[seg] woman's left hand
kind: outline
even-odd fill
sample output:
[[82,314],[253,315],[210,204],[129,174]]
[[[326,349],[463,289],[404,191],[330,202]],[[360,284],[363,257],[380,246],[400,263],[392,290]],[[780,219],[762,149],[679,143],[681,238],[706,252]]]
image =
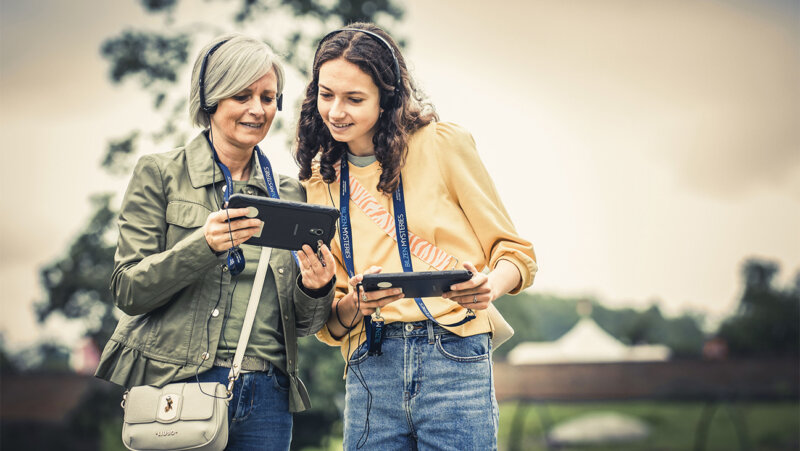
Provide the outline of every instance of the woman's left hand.
[[461,304],[465,308],[480,310],[487,309],[491,302],[512,290],[519,282],[521,276],[515,266],[507,261],[501,259],[489,276],[479,271],[471,262],[464,262],[463,266],[473,274],[471,280],[450,286],[452,291],[444,293],[442,297]]
[[304,287],[313,290],[317,290],[326,286],[332,279],[336,271],[336,264],[332,254],[327,246],[323,244],[321,249],[324,265],[312,248],[308,245],[303,245],[302,250],[296,252],[300,264],[301,276],[301,282]]
[[463,267],[473,274],[470,280],[457,284],[451,286],[451,291],[444,293],[441,297],[451,300],[460,304],[465,308],[470,308],[474,310],[480,310],[487,309],[490,303],[498,297],[493,291],[490,278],[485,274],[478,271],[472,263],[464,261]]

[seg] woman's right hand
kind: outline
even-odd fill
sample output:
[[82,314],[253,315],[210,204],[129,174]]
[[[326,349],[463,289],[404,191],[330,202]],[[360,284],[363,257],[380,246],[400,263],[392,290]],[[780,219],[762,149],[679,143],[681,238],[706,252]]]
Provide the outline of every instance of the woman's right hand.
[[[334,337],[342,337],[348,333],[348,328],[352,328],[359,323],[361,317],[370,315],[376,311],[377,307],[382,307],[390,303],[403,298],[402,289],[394,288],[361,293],[357,286],[363,280],[363,274],[359,274],[349,279],[348,283],[352,288],[345,296],[334,302],[334,308],[327,327]],[[374,266],[366,270],[364,274],[380,273],[381,267]],[[338,319],[332,316],[338,314]]]
[[210,213],[202,229],[206,240],[209,246],[214,252],[219,253],[241,244],[259,232],[264,222],[258,219],[245,217],[248,212],[248,208],[233,208]]
[[367,292],[359,289],[358,285],[363,279],[363,274],[376,274],[381,272],[382,268],[377,266],[371,267],[362,274],[358,274],[349,280],[349,285],[355,289],[349,292],[347,296],[351,296],[350,302],[357,306],[363,316],[370,315],[375,312],[378,307],[384,307],[390,303],[403,298],[403,294],[401,288],[392,288]]

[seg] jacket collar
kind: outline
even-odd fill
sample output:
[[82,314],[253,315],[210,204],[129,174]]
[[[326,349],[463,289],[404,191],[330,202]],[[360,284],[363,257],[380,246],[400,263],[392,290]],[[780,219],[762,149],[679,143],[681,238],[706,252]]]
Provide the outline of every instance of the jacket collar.
[[[194,188],[200,188],[221,181],[224,183],[224,177],[221,170],[214,161],[211,148],[205,136],[205,132],[201,132],[191,141],[186,145],[185,150],[189,178]],[[248,185],[257,187],[266,194],[267,190],[263,176],[257,165],[255,152],[253,152],[251,166],[251,172]],[[276,173],[276,181],[279,181],[279,177]]]

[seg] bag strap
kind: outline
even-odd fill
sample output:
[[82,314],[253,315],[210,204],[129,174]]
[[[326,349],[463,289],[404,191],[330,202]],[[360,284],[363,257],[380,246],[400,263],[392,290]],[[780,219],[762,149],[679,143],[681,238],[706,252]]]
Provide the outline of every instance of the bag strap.
[[260,297],[262,292],[271,254],[272,248],[268,247],[262,247],[258,265],[256,271],[252,289],[240,335],[229,374],[228,379],[227,393],[229,397],[232,396],[233,385],[240,375],[242,362],[252,328]]
[[[396,242],[397,237],[394,218],[360,183],[353,175],[348,174],[350,189],[350,200],[383,231]],[[457,267],[458,259],[420,237],[409,231],[409,247],[413,255],[440,271],[446,270],[449,266]],[[340,178],[340,167],[336,165],[337,180]]]

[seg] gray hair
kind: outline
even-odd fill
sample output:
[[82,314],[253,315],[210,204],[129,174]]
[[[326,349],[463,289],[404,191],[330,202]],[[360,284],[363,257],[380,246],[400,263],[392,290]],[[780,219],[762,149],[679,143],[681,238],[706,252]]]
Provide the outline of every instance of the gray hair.
[[277,78],[277,96],[282,94],[285,80],[284,69],[279,59],[268,45],[259,40],[239,34],[227,34],[216,38],[202,48],[194,64],[191,80],[191,87],[189,103],[189,113],[192,124],[204,128],[210,127],[210,116],[200,107],[199,75],[204,57],[212,47],[220,42],[225,41],[208,59],[205,75],[205,97],[207,106],[217,105],[219,101],[230,97],[241,91],[265,75],[271,70],[274,70]]

